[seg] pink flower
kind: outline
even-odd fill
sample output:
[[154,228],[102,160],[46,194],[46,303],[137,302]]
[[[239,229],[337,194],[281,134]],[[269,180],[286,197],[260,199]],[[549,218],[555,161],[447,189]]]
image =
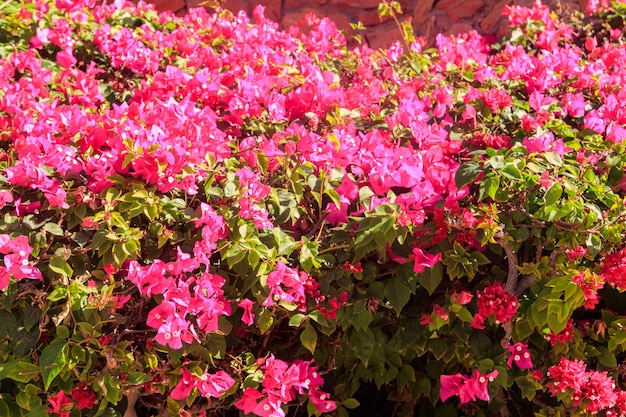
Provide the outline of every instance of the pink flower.
[[318,389],[313,390],[309,391],[309,398],[310,400],[320,412],[325,413],[329,413],[335,410],[338,407],[334,401],[329,400],[330,395]]
[[268,398],[264,398],[257,404],[252,413],[260,417],[285,417],[285,413],[280,406],[280,402],[276,402],[272,401]]
[[181,378],[170,394],[170,397],[175,400],[182,400],[188,397],[193,389],[197,384],[197,379],[191,372],[186,369],[182,368],[181,371]]
[[229,390],[235,384],[235,380],[227,373],[219,369],[215,374],[204,373],[199,379],[197,383],[197,387],[202,395],[218,398],[225,392]]
[[485,401],[489,401],[490,399],[488,391],[488,383],[494,380],[498,376],[498,372],[499,371],[495,370],[488,374],[482,375],[479,371],[475,369],[473,376],[469,380],[468,386],[469,384],[468,395],[472,396]]
[[425,254],[420,248],[416,247],[412,251],[414,263],[414,272],[419,273],[423,273],[427,268],[431,268],[442,259],[442,253],[432,254]]
[[467,381],[467,377],[459,373],[452,375],[440,375],[440,382],[441,386],[440,391],[440,398],[442,402],[453,396],[458,395],[463,387]]
[[532,358],[527,345],[523,343],[519,342],[509,346],[507,348],[511,354],[507,361],[507,365],[512,368],[512,364],[514,363],[521,369],[532,369],[533,367]]
[[258,399],[262,396],[260,392],[256,389],[248,387],[244,390],[242,398],[234,404],[237,409],[243,410],[244,414],[249,414],[253,412],[257,405]]
[[448,375],[441,375],[440,378],[441,387],[440,392],[440,399],[444,401],[452,396],[457,395],[459,396],[462,404],[480,399],[488,402],[490,399],[488,392],[488,383],[494,380],[499,372],[495,370],[488,374],[482,375],[478,370],[474,370],[473,375],[469,378],[462,374]]
[[172,303],[168,302],[163,302],[155,307],[149,312],[147,317],[146,324],[151,327],[157,329],[161,327],[169,319],[174,317],[175,307]]
[[242,321],[249,326],[251,326],[254,322],[255,315],[252,311],[252,308],[254,304],[254,302],[248,299],[244,299],[237,305],[245,310],[242,316]]
[[157,334],[153,339],[162,345],[166,345],[173,349],[181,349],[183,341],[188,344],[192,343],[193,339],[193,335],[189,330],[189,323],[185,320],[179,317],[172,318],[160,327]]
[[77,60],[73,55],[71,47],[69,47],[64,49],[57,53],[56,59],[58,64],[65,68],[69,68],[77,63]]

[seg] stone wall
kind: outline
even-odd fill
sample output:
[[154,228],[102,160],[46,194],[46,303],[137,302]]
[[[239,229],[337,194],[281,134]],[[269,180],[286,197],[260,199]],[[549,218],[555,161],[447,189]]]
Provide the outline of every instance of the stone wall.
[[[394,21],[390,19],[381,22],[377,14],[378,0],[148,0],[155,4],[158,10],[170,10],[182,15],[188,8],[199,7],[204,3],[209,4],[221,3],[223,7],[233,11],[245,10],[249,14],[257,4],[265,5],[265,15],[285,27],[296,25],[310,12],[329,17],[351,38],[352,32],[350,23],[362,22],[366,29],[362,34],[373,48],[386,47],[401,36]],[[411,19],[416,34],[425,37],[431,44],[437,33],[454,34],[474,29],[483,34],[492,34],[499,38],[509,33],[509,28],[506,22],[501,16],[502,10],[505,5],[533,6],[534,0],[399,0],[403,11],[400,20]],[[543,2],[559,13],[568,13],[574,10],[583,10],[588,0],[544,0]]]

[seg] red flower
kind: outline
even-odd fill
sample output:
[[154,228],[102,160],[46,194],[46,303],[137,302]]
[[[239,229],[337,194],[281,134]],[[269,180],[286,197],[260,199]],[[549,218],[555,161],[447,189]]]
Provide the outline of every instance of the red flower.
[[48,402],[50,403],[52,407],[48,407],[46,410],[47,413],[57,413],[61,417],[70,417],[70,413],[73,403],[71,399],[67,397],[64,391],[59,391],[54,397],[48,398]]
[[73,399],[77,403],[77,407],[79,410],[86,409],[91,409],[94,405],[96,401],[96,395],[94,391],[86,384],[82,382],[78,382],[77,387],[71,390],[71,395]]
[[461,291],[460,293],[456,293],[456,292],[451,295],[451,301],[458,304],[462,305],[466,305],[467,304],[472,300],[473,296],[472,294],[465,291]]
[[[519,303],[516,296],[505,291],[504,287],[501,283],[497,282],[488,286],[482,291],[477,292],[478,316],[485,318],[493,314],[497,322],[501,323],[505,323],[511,320],[516,314],[519,307]],[[476,326],[482,325],[482,321],[479,322],[475,316],[476,327],[473,322],[472,327],[481,328]]]

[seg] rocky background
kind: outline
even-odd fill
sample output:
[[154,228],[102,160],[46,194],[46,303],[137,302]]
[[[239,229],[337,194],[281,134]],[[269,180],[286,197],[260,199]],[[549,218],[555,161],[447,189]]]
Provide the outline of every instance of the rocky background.
[[[210,7],[219,4],[232,11],[244,10],[249,14],[257,4],[265,5],[265,16],[281,23],[282,27],[297,26],[307,13],[311,12],[317,15],[330,17],[347,35],[350,40],[353,33],[350,23],[362,22],[366,29],[361,34],[373,48],[386,47],[400,37],[400,32],[392,18],[382,22],[377,15],[378,0],[148,0],[155,4],[159,11],[170,10],[178,14],[184,14],[187,9],[201,6]],[[535,0],[399,0],[404,13],[400,20],[411,19],[416,34],[425,37],[431,45],[437,33],[454,34],[464,32],[474,29],[483,34],[492,34],[499,38],[509,33],[509,28],[505,19],[501,17],[503,6],[508,5],[531,6]],[[567,14],[575,10],[584,10],[587,0],[544,0],[543,3],[549,5],[556,13]]]

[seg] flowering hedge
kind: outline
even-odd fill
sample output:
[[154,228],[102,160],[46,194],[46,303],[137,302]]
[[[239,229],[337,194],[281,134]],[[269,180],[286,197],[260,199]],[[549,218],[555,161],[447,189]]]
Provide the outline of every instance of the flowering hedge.
[[[436,48],[425,50],[422,39],[414,39],[408,23],[398,23],[406,42],[378,52],[363,46],[351,49],[331,21],[308,17],[307,31],[281,31],[256,8],[253,23],[245,16],[194,9],[181,19],[142,3],[35,0],[0,4],[0,360],[0,416],[318,416],[326,413],[341,417],[363,413],[402,416],[548,416],[583,415],[626,416],[626,258],[625,225],[626,110],[620,104],[626,97],[625,3],[589,3],[588,16],[560,17],[541,5],[504,8],[514,29],[512,37],[499,45],[475,33],[437,38]],[[383,1],[380,14],[396,16],[398,3]]]

